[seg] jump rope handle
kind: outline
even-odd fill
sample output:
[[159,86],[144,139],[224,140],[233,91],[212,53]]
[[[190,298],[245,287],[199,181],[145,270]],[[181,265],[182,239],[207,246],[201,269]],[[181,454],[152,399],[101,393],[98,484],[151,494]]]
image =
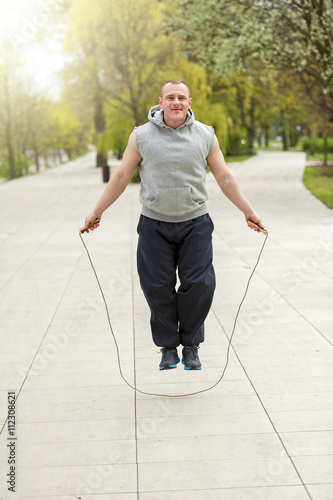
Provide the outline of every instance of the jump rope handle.
[[267,235],[268,233],[268,231],[264,228],[261,227],[255,223],[251,220],[246,221],[254,226],[264,234]]
[[88,228],[81,228],[79,231],[80,234],[84,234],[83,233],[88,231],[92,227],[96,224],[100,222],[100,218],[96,218],[94,221],[89,224]]

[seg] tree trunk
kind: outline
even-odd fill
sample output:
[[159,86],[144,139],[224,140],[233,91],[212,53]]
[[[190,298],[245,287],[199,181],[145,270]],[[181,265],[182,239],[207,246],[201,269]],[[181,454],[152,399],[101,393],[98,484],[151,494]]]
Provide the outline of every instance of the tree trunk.
[[254,139],[253,130],[249,130],[248,135],[248,150],[250,155],[254,155]]
[[269,147],[269,126],[265,124],[264,127],[265,144],[266,147]]
[[248,128],[249,154],[253,156],[255,152],[254,148],[255,130],[255,100],[252,96],[251,98],[250,119],[250,125]]
[[282,135],[283,143],[283,149],[284,151],[288,151],[289,149],[289,125],[288,121],[283,112],[282,116],[282,120],[283,126],[281,131]]
[[34,150],[34,154],[35,162],[36,172],[40,172],[39,155],[37,150],[35,148]]
[[298,141],[297,133],[296,129],[292,128],[289,130],[290,142],[290,147],[292,148],[296,146]]
[[15,155],[12,140],[12,121],[10,101],[9,91],[7,85],[5,85],[6,100],[6,104],[7,118],[5,126],[6,126],[6,136],[7,148],[9,168],[9,178],[13,180],[16,176]]
[[9,122],[8,122],[6,127],[7,149],[8,153],[9,171],[9,177],[10,179],[14,179],[16,177],[15,158],[12,142],[11,133],[11,127]]
[[249,113],[245,107],[244,101],[240,87],[235,83],[236,92],[237,98],[237,102],[239,110],[240,110],[241,120],[244,127],[247,131],[248,147],[249,154],[252,155],[254,154],[254,148],[255,126],[255,99],[251,96],[251,105]]
[[107,162],[107,158],[106,154],[102,151],[97,151],[96,162],[96,167],[100,167],[106,164]]
[[37,145],[35,133],[33,133],[33,146],[34,156],[35,162],[36,172],[39,172],[40,170],[39,158],[39,154]]
[[283,151],[288,151],[288,143],[287,138],[286,131],[283,127],[282,131],[283,147]]
[[325,133],[323,139],[324,139],[323,150],[324,155],[323,166],[326,167],[328,163],[328,146],[327,133]]
[[[97,148],[96,163],[96,167],[100,167],[107,163],[107,156],[105,152],[104,145],[103,135],[105,131],[105,119],[104,115],[103,104],[101,94],[101,90],[98,85],[95,95],[95,99],[94,101],[95,111],[94,116],[95,128],[97,139]],[[100,137],[102,137],[102,141],[98,141]]]
[[239,155],[239,145],[240,139],[239,137],[235,137],[234,142],[234,155],[237,156]]

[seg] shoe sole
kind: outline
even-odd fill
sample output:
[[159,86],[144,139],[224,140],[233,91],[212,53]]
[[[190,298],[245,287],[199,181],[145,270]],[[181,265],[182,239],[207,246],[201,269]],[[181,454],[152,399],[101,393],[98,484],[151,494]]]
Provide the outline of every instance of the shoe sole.
[[202,365],[198,366],[199,367],[194,367],[186,366],[184,360],[182,360],[182,362],[184,365],[184,370],[200,370],[202,369]]
[[176,364],[163,366],[158,368],[160,369],[158,370],[165,370],[177,368],[177,364],[181,361],[180,360],[179,358],[176,358]]

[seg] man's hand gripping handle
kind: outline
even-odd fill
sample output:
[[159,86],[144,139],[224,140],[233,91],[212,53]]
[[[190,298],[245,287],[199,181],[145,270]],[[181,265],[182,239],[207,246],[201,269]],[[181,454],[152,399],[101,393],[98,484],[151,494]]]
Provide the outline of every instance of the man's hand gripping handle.
[[82,228],[79,230],[80,234],[83,234],[84,232],[88,232],[92,227],[100,222],[100,218],[96,218],[93,222],[91,222],[87,228]]
[[251,220],[246,221],[251,224],[251,225],[256,227],[256,229],[257,229],[263,233],[263,234],[267,235],[268,233],[267,229],[261,227],[257,224]]

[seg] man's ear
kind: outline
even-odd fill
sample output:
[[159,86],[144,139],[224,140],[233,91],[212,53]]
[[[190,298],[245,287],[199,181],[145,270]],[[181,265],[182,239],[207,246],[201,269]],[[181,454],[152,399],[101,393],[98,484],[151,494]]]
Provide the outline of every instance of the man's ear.
[[159,103],[162,108],[162,97],[159,97]]
[[191,107],[192,99],[193,98],[189,98],[189,107]]

